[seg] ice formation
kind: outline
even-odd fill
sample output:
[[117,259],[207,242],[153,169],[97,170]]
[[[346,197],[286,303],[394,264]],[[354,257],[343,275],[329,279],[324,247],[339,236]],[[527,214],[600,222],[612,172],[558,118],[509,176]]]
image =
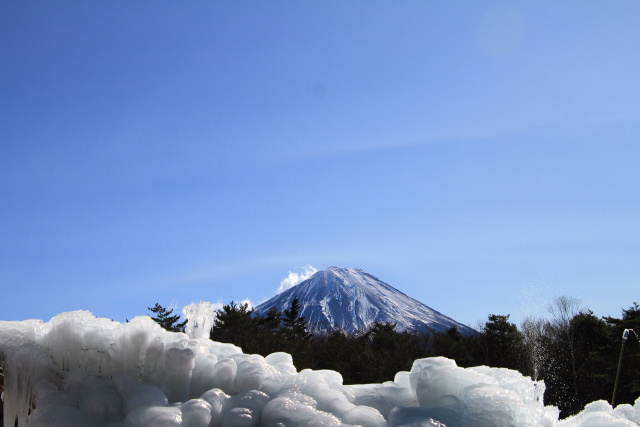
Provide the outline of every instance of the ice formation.
[[333,371],[296,370],[290,355],[277,352],[266,357],[245,354],[236,346],[163,330],[148,317],[138,317],[127,323],[118,323],[81,311],[60,314],[48,321],[0,322],[0,365],[4,372],[4,425],[13,426],[16,418],[20,426],[72,426],[135,427],[139,426],[242,427],[303,427],[342,426],[389,427],[466,426],[485,427],[516,426],[539,427],[637,426],[640,421],[640,398],[632,405],[619,405],[614,409],[605,401],[592,402],[577,416],[559,421],[557,408],[543,405],[544,385],[512,370],[483,367],[461,369],[451,360],[440,357],[416,360],[410,372],[399,372],[393,381],[380,384],[344,385],[340,374]]
[[220,303],[215,304],[205,301],[200,301],[198,304],[192,303],[183,308],[183,313],[187,319],[186,332],[190,338],[207,338],[212,327],[216,314],[216,310],[222,308],[222,304]]

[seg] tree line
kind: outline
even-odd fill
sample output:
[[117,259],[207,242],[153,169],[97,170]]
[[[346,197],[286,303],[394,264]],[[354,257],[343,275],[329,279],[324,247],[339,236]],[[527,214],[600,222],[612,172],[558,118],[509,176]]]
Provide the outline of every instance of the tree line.
[[[640,306],[636,303],[622,311],[621,317],[597,317],[590,310],[581,308],[577,300],[561,296],[553,302],[549,318],[527,318],[519,326],[511,322],[508,315],[490,314],[474,335],[463,335],[455,326],[443,332],[433,330],[413,331],[396,331],[396,324],[376,322],[362,333],[348,334],[341,331],[311,334],[306,320],[302,315],[299,301],[295,298],[290,307],[280,312],[275,307],[262,316],[256,315],[248,305],[232,302],[219,309],[210,334],[212,340],[237,344],[245,353],[267,355],[280,350],[291,354],[297,369],[330,369],[340,372],[346,384],[379,383],[392,380],[396,372],[409,370],[415,358],[442,356],[454,359],[459,366],[466,367],[482,365],[514,369],[536,380],[545,380],[545,404],[559,406],[562,418],[577,413],[589,402],[601,399],[611,401],[621,349],[623,331],[627,329],[640,333]],[[625,345],[615,403],[632,403],[640,394],[640,342],[632,332]],[[185,322],[156,303],[152,318],[167,330],[183,331]]]

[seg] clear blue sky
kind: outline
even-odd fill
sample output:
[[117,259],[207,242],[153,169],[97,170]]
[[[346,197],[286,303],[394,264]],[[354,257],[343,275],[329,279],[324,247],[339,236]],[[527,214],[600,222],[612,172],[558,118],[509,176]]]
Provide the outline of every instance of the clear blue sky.
[[559,294],[578,298],[598,315],[617,315],[640,297],[640,1],[593,2],[279,1],[274,2],[76,1],[0,1],[0,320],[47,319],[62,311],[82,309],[119,321],[143,314],[156,302],[180,308],[193,301],[263,300],[272,296],[290,270],[309,264],[321,270],[332,265],[362,268],[435,309],[472,326],[491,313],[510,314],[516,322],[528,314],[544,314],[544,306]]

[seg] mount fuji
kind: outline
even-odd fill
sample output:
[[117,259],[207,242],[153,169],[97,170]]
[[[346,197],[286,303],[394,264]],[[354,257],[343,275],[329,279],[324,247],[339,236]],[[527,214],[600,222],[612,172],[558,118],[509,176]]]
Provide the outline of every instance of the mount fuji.
[[450,318],[408,296],[361,269],[331,267],[325,270],[317,272],[306,280],[257,306],[255,310],[256,315],[264,315],[272,306],[281,311],[290,307],[293,299],[297,297],[302,307],[301,315],[307,319],[310,332],[341,330],[348,333],[362,332],[375,322],[395,322],[397,331],[434,329],[440,333],[455,325],[460,332],[466,335],[476,333],[473,329]]

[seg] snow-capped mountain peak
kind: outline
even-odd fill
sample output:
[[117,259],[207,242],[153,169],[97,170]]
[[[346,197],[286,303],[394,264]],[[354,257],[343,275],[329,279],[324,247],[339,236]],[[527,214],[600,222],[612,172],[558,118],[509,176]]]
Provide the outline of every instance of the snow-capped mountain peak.
[[341,330],[350,333],[363,331],[376,321],[396,323],[398,331],[407,330],[422,330],[429,328],[439,331],[443,331],[454,325],[464,334],[474,333],[472,329],[432,309],[401,292],[372,275],[360,269],[350,268],[329,267],[325,270],[317,272],[306,280],[259,305],[254,312],[264,315],[272,306],[281,311],[290,307],[292,300],[297,297],[302,307],[301,315],[307,318],[311,332]]

